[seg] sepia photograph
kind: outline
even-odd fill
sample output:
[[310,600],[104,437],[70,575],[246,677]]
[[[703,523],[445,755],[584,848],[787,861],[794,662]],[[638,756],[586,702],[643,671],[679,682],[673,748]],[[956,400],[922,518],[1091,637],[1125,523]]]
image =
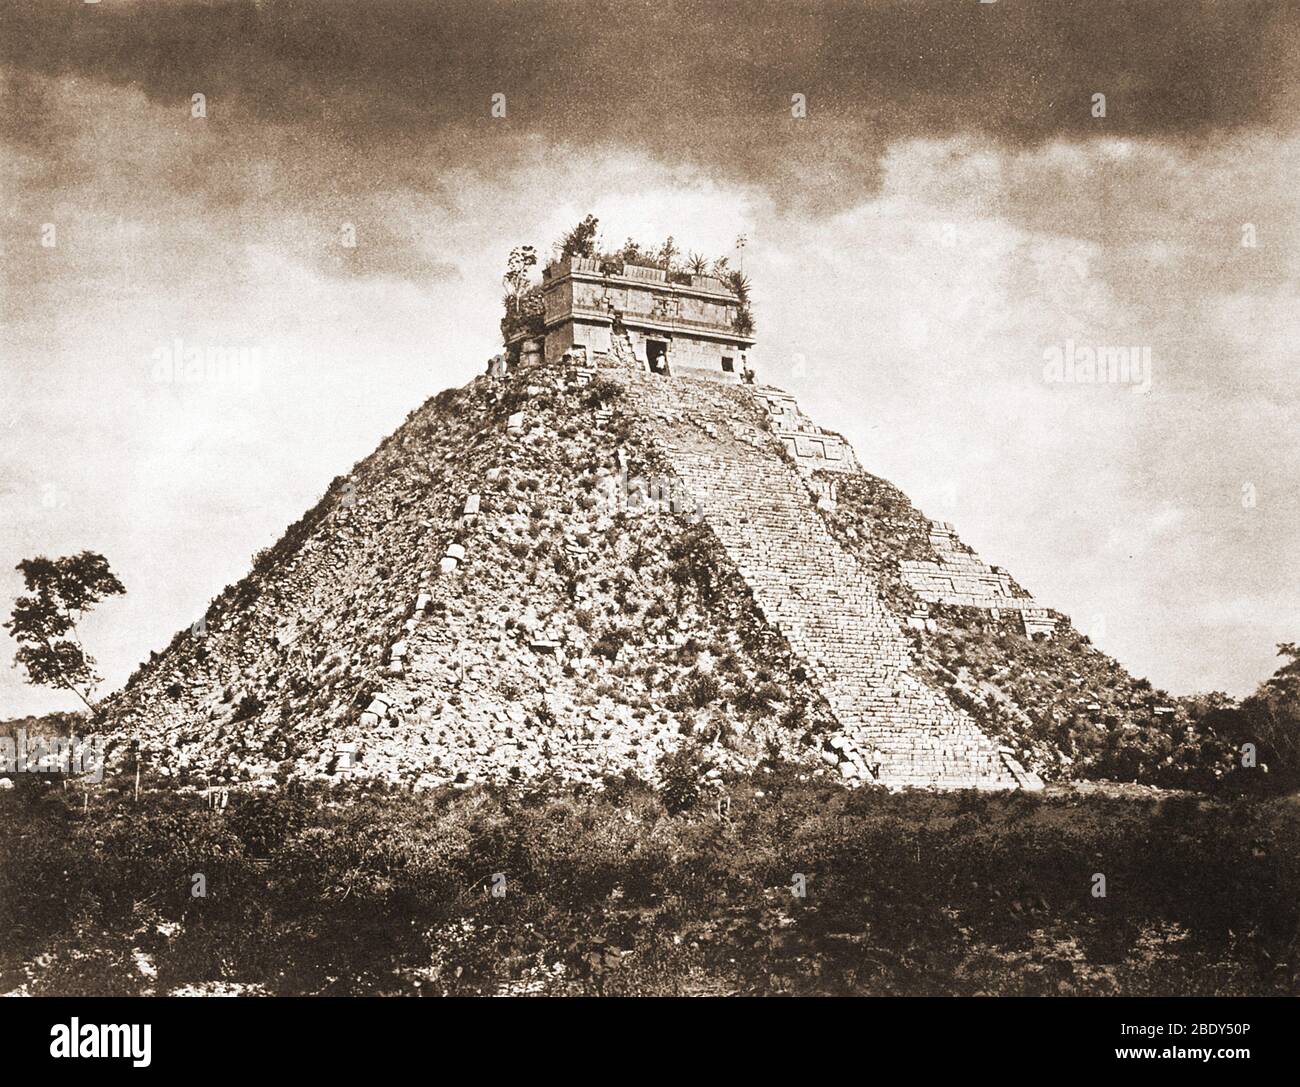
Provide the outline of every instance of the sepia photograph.
[[595,1034],[622,1029],[626,1004],[678,1031],[704,997],[740,1028],[787,1022],[817,1031],[828,1007],[870,1017],[878,1044],[937,1048],[936,1070],[1020,1024],[1049,1061],[1073,1050],[1080,1067],[1256,1064],[1285,1039],[1286,998],[1300,995],[1300,189],[1300,5],[1268,0],[0,0],[0,984],[34,1068],[178,1070],[217,1034],[312,1031],[325,1070],[342,1032],[394,1030],[391,1053],[415,1056],[431,1023],[459,1030],[493,1011],[554,1041],[576,999]]

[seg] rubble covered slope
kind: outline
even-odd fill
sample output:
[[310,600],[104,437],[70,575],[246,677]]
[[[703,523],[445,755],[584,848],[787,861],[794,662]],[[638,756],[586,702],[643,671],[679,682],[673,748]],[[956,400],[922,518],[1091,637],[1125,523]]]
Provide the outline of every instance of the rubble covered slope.
[[109,707],[110,720],[167,777],[267,781],[280,775],[351,773],[419,785],[529,776],[547,772],[589,782],[629,770],[648,777],[661,757],[690,737],[711,750],[720,770],[771,756],[817,758],[817,737],[833,723],[784,643],[762,618],[710,533],[670,495],[672,484],[637,431],[621,386],[604,378],[578,385],[553,372],[477,381],[429,401],[270,549],[258,556],[251,575],[216,598],[199,630],[180,632],[167,649],[139,671]]
[[930,558],[927,523],[896,490],[851,463],[821,464],[773,424],[773,410],[796,411],[778,390],[646,374],[616,354],[591,367],[570,360],[477,379],[428,401],[269,549],[256,556],[251,574],[214,600],[205,617],[139,670],[105,709],[119,752],[135,748],[151,771],[180,783],[271,782],[299,777],[374,778],[412,787],[550,776],[593,783],[629,772],[652,779],[665,756],[689,743],[719,773],[782,757],[857,783],[975,788],[1039,787],[1039,777],[1123,770],[1128,732],[1162,741],[1169,766],[1190,743],[1185,719],[1152,715],[1160,696],[1082,642],[1059,615],[1030,629],[978,608],[920,606],[905,565]]

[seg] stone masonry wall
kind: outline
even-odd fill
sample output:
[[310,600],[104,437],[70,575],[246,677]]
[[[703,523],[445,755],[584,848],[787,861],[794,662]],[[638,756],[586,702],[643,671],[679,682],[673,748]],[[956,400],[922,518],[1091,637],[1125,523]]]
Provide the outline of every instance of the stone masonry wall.
[[1028,594],[1018,593],[1007,572],[983,562],[974,552],[959,547],[951,524],[941,521],[931,521],[930,541],[939,557],[939,562],[901,561],[899,565],[902,577],[921,599],[930,603],[981,608],[995,612],[1015,611],[1020,613],[1027,634],[1042,633],[1051,634],[1056,624],[1055,618]]
[[781,441],[789,455],[801,466],[828,471],[849,472],[856,471],[858,466],[851,447],[838,435],[823,430],[802,414],[794,398],[787,393],[769,386],[759,386],[754,391],[754,398],[767,414],[768,425]]

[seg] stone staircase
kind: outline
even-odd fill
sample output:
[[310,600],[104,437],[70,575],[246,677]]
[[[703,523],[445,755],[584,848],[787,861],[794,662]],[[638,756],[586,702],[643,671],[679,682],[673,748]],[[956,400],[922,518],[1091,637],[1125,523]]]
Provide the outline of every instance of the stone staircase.
[[[824,695],[843,731],[827,744],[827,757],[846,779],[875,780],[893,787],[1005,789],[1042,787],[941,693],[910,672],[911,647],[862,565],[833,538],[817,509],[807,481],[777,453],[771,435],[761,428],[750,390],[689,377],[662,377],[639,372],[632,363],[619,371],[644,414],[652,442],[700,503],[704,517],[749,586],[762,613],[782,633]],[[629,363],[627,345],[615,345],[615,357]]]

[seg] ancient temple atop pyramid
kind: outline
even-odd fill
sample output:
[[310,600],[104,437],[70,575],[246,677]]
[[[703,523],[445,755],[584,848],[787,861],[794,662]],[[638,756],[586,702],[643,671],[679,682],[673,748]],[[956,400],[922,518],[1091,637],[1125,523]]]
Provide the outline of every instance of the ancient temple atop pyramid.
[[373,779],[415,790],[547,777],[597,787],[630,773],[657,782],[664,757],[698,744],[716,774],[748,773],[775,760],[864,786],[1038,790],[1043,779],[1128,772],[1124,753],[1136,742],[1167,748],[1197,744],[1185,712],[1095,647],[1000,568],[983,562],[948,523],[928,519],[893,485],[869,472],[842,436],[811,421],[789,393],[764,382],[745,299],[720,279],[580,257],[555,263],[502,320],[505,349],[476,380],[431,397],[329,490],[162,652],[154,654],[104,707],[105,730],[155,772],[182,785]]
[[702,373],[733,381],[742,380],[747,371],[747,353],[756,340],[736,330],[740,299],[728,285],[711,275],[691,274],[670,278],[665,269],[625,262],[615,271],[603,270],[597,258],[573,256],[554,263],[544,269],[541,293],[544,306],[544,335],[521,329],[506,339],[506,347],[515,355],[541,352],[547,361],[555,362],[570,352],[585,352],[593,356],[611,353],[615,339],[624,333],[634,357],[652,373]]
[[[690,276],[687,283],[671,283],[663,269],[625,264],[619,274],[602,273],[597,260],[575,257],[553,264],[544,272],[545,334],[509,337],[499,367],[549,365],[568,370],[578,383],[614,374],[644,413],[655,448],[685,483],[702,516],[740,572],[763,616],[782,634],[823,694],[842,730],[833,758],[844,777],[896,786],[994,789],[1043,787],[1040,779],[1017,761],[1014,751],[985,736],[964,711],[915,673],[903,627],[932,625],[924,603],[906,617],[892,614],[869,572],[829,529],[823,512],[835,506],[836,475],[862,472],[846,439],[813,423],[788,392],[758,382],[748,356],[757,339],[735,332],[739,298],[723,282],[708,276]],[[949,524],[933,522],[931,536],[938,560],[900,563],[901,575],[920,601],[983,607],[995,618],[1004,610],[1020,615],[1026,635],[1051,634],[1056,620],[997,568],[988,566],[956,540]],[[738,395],[751,410],[737,410]]]

